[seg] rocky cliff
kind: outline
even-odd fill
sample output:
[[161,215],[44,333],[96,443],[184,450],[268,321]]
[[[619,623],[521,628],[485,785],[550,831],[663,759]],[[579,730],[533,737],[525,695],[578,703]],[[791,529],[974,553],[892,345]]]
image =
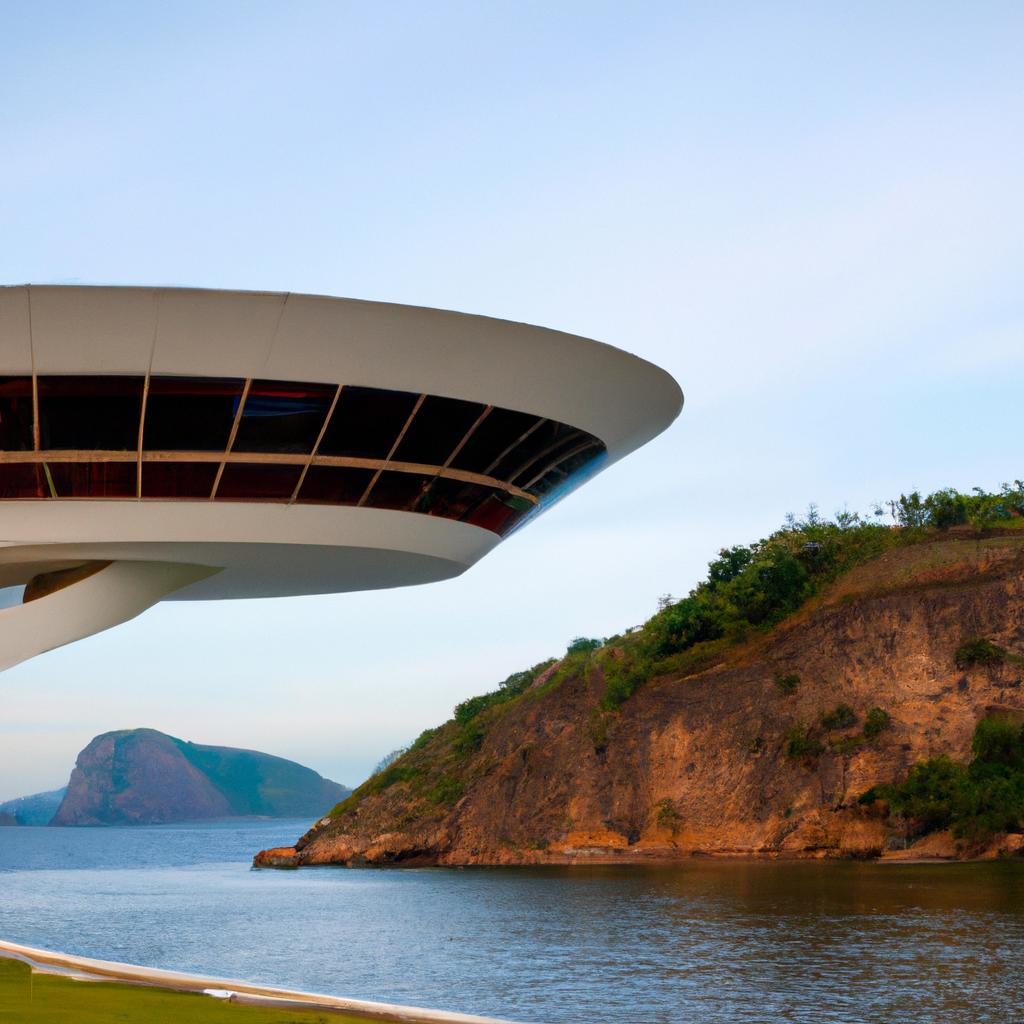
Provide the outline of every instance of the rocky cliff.
[[[966,760],[976,722],[987,714],[1024,709],[1020,658],[960,670],[954,654],[967,638],[985,637],[1024,655],[1024,531],[948,531],[888,552],[846,573],[774,628],[731,644],[705,644],[678,670],[649,678],[616,707],[605,695],[625,648],[613,644],[542,671],[523,694],[479,716],[478,725],[449,721],[327,815],[292,847],[259,854],[257,865],[426,863],[473,864],[612,862],[682,858],[693,855],[872,856],[906,845],[887,815],[857,801],[870,787],[903,779],[914,762],[940,753]],[[950,844],[931,836],[931,852],[950,852]]]
[[79,755],[65,795],[50,824],[59,825],[151,824],[242,816],[313,817],[351,791],[294,762],[254,751],[189,743],[150,729],[134,729],[103,734],[93,739]]

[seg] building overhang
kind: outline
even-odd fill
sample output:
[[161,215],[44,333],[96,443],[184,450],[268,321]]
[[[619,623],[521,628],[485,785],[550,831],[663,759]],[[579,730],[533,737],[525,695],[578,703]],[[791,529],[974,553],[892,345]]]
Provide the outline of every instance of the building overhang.
[[[131,617],[159,600],[288,596],[405,586],[458,576],[534,514],[668,427],[682,408],[682,393],[673,378],[651,363],[611,346],[546,328],[439,310],[311,295],[181,289],[25,285],[0,288],[0,441],[15,429],[17,440],[0,444],[0,586],[28,585],[29,602],[0,611],[0,668]],[[217,444],[174,444],[174,416],[196,416],[200,395],[213,395],[222,407]],[[332,436],[348,405],[364,410],[345,430],[370,429],[387,403],[402,407],[377,451],[358,451]],[[127,405],[119,433],[100,440],[75,426],[103,413],[104,393]],[[302,441],[268,442],[263,427],[286,406],[307,431]],[[172,408],[170,440],[149,443],[158,408]],[[431,446],[442,427],[454,429],[451,440]]]

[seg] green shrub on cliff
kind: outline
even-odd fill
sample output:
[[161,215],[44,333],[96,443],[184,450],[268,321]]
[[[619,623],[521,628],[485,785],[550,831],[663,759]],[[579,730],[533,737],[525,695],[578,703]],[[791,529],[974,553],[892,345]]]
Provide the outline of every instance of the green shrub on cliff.
[[603,711],[613,711],[622,705],[651,675],[651,663],[641,654],[634,651],[628,651],[618,660],[606,659],[602,665],[606,686],[605,693],[599,705]]
[[873,707],[867,713],[863,732],[867,740],[871,740],[875,738],[891,724],[891,717],[886,711],[879,707]]
[[[866,714],[863,730],[856,734],[830,739],[829,744],[831,749],[838,754],[852,754],[874,739],[891,724],[891,716],[879,707],[873,707]],[[848,728],[854,725],[857,719],[856,713],[849,705],[840,704],[831,712],[822,716],[822,724],[826,729],[837,730]]]
[[800,681],[800,677],[795,674],[789,674],[781,675],[775,675],[774,683],[784,694],[789,695],[793,694],[796,690]]
[[957,838],[982,841],[1000,832],[1017,831],[1024,827],[1024,727],[1006,718],[984,718],[977,724],[972,745],[973,758],[969,764],[958,763],[943,755],[915,764],[902,783],[874,787],[861,796],[861,804],[884,800],[892,814],[905,820],[912,837],[949,827]]
[[440,730],[439,727],[426,728],[413,742],[408,749],[408,751],[417,751],[422,749],[430,743]]
[[[711,639],[742,636],[746,629],[770,627],[784,618],[839,575],[899,545],[919,542],[931,529],[942,530],[967,522],[984,528],[1024,516],[1024,482],[1018,480],[991,494],[977,488],[970,495],[946,488],[924,497],[916,491],[875,507],[874,522],[844,510],[832,520],[823,519],[812,504],[803,520],[789,517],[785,526],[759,542],[722,549],[709,565],[707,577],[682,600],[665,603],[643,629],[646,652],[654,661]],[[896,530],[880,522],[890,514]]]
[[987,528],[1014,518],[1024,516],[1024,480],[1015,480],[1012,484],[1004,483],[999,491],[991,493],[976,487],[969,493],[961,493],[952,488],[944,488],[923,497],[916,490],[897,499],[875,506],[874,514],[880,518],[888,512],[898,527],[912,530],[927,528],[943,530],[968,523],[980,528]]
[[374,775],[383,771],[404,755],[410,749],[408,746],[398,748],[390,752],[382,758],[377,764],[374,770]]
[[[921,542],[932,529],[946,529],[964,522],[988,526],[1024,516],[1024,482],[1018,480],[991,494],[977,488],[969,495],[947,488],[923,497],[917,491],[875,507],[875,516],[866,518],[844,510],[828,521],[811,505],[802,520],[790,515],[782,529],[753,544],[723,548],[708,565],[707,577],[679,601],[666,594],[658,601],[658,611],[638,630],[630,630],[607,641],[579,636],[571,642],[558,670],[535,695],[540,695],[582,669],[590,656],[616,648],[622,655],[602,658],[606,687],[599,706],[606,712],[616,712],[650,676],[665,672],[694,672],[702,670],[701,650],[711,655],[755,630],[767,630],[795,611],[840,575],[898,546]],[[508,678],[497,690],[462,702],[455,710],[455,720],[464,725],[486,710],[509,701],[526,691],[540,673],[555,663],[553,659]],[[800,679],[786,674],[775,679],[783,693],[793,693]],[[877,724],[864,734],[871,739],[885,726]],[[879,522],[889,508],[893,526]]]
[[485,733],[482,725],[477,719],[464,723],[452,742],[452,748],[455,753],[465,756],[478,751],[482,746]]
[[653,808],[656,823],[658,827],[670,830],[673,835],[678,832],[683,822],[683,820],[671,798],[664,798],[656,803]]
[[857,714],[849,704],[840,703],[832,710],[821,715],[822,726],[829,730],[841,730],[853,726],[857,720]]
[[955,663],[957,668],[964,669],[977,665],[990,666],[1002,663],[1006,658],[1007,653],[1005,649],[986,638],[979,637],[967,641],[958,648],[955,653]]
[[434,803],[441,804],[454,805],[464,794],[466,787],[466,782],[448,774],[442,774],[430,791],[428,796]]
[[[599,703],[602,711],[615,712],[652,676],[664,672],[690,673],[702,670],[723,648],[756,630],[767,630],[792,613],[838,576],[894,548],[926,540],[929,531],[968,522],[987,526],[1024,516],[1024,483],[1017,481],[992,494],[976,489],[968,496],[947,487],[923,498],[917,491],[876,507],[874,518],[843,511],[828,521],[811,505],[802,520],[790,515],[782,529],[753,544],[723,548],[708,565],[707,577],[679,601],[666,594],[658,601],[658,611],[641,627],[605,641],[580,636],[573,640],[556,673],[533,695],[540,696],[583,668],[592,654],[600,658],[607,686]],[[541,672],[555,663],[553,659],[510,677],[496,690],[464,701],[455,708],[455,721],[465,725],[490,708],[509,702],[527,690]],[[781,675],[775,681],[784,693],[793,693],[800,679],[794,675]],[[886,726],[880,719],[864,730],[869,740]],[[887,514],[891,515],[893,526],[878,521]],[[613,646],[618,652],[614,658],[606,656]]]
[[809,760],[817,757],[824,751],[824,745],[810,730],[808,726],[801,724],[796,724],[788,729],[784,736],[786,757],[791,760]]
[[454,720],[461,724],[466,724],[489,708],[510,701],[525,691],[543,671],[555,664],[555,659],[547,659],[528,670],[514,673],[505,679],[496,690],[462,701],[454,710]]
[[973,767],[977,776],[989,776],[994,768],[1004,769],[1014,772],[1024,771],[1024,728],[1019,724],[1003,717],[991,717],[980,720],[976,728],[972,741]]
[[588,731],[594,752],[599,756],[606,754],[608,743],[609,713],[598,706],[591,709],[588,721]]
[[335,818],[344,814],[355,812],[362,800],[369,796],[382,792],[398,784],[417,780],[423,774],[420,766],[408,763],[407,758],[404,754],[398,761],[391,764],[382,771],[373,775],[355,790],[352,794],[332,808],[326,817]]
[[812,506],[804,520],[790,519],[784,528],[754,544],[723,549],[709,565],[707,579],[696,586],[687,597],[661,608],[644,628],[644,642],[648,655],[656,660],[705,642],[722,638],[740,639],[748,629],[767,629],[794,611],[839,574],[901,543],[900,532],[843,512],[833,521],[823,520]]

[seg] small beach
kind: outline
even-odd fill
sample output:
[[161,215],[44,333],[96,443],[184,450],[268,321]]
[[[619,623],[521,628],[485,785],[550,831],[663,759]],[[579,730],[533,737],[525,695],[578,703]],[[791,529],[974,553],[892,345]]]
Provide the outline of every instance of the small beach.
[[384,1024],[401,1021],[410,1024],[511,1024],[490,1018],[363,1001],[250,984],[231,979],[220,979],[68,955],[0,940],[0,1015],[16,1015],[18,1020],[48,1021],[70,1012],[77,1019],[99,1022],[125,1020],[129,1014],[153,1024],[163,1021],[187,1020],[194,1024],[238,1021],[247,1024],[281,1024],[322,1021],[325,1014],[340,1024]]

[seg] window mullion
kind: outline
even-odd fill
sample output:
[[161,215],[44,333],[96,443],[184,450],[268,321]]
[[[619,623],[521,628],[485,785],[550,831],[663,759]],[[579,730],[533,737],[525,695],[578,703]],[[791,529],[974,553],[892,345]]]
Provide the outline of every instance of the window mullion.
[[344,386],[339,384],[336,390],[320,431],[312,448],[309,456],[303,468],[298,481],[289,502],[290,505],[296,502],[301,488],[309,469],[312,464],[327,430]]
[[381,468],[377,470],[357,504],[360,507],[366,504],[370,494],[378,480],[381,474],[388,465],[400,445],[427,396],[424,394],[420,394],[410,414],[388,453]]
[[239,402],[239,406],[234,419],[223,458],[220,463],[211,489],[210,500],[215,499],[226,463],[226,456],[230,454],[237,434],[252,381],[252,378],[246,378]]

